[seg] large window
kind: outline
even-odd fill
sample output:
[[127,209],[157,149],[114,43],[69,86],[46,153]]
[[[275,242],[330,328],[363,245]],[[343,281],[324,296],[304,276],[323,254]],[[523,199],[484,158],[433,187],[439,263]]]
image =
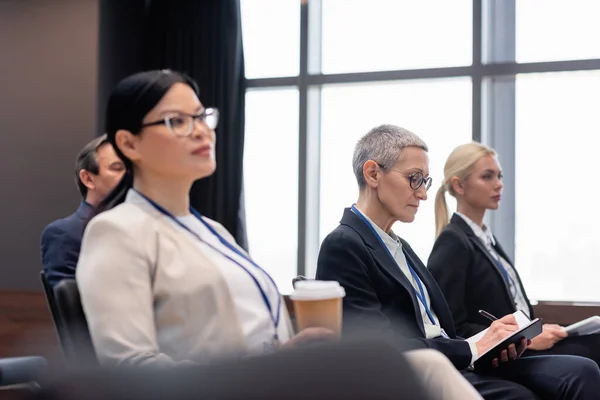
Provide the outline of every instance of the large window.
[[442,67],[470,65],[472,58],[472,33],[471,14],[472,0],[368,0],[368,4],[363,0],[322,0],[322,73],[338,73]]
[[[356,183],[351,168],[351,154],[358,138],[377,125],[389,123],[404,127],[420,135],[430,147],[430,169],[434,184],[414,223],[394,227],[426,262],[434,239],[433,196],[443,177],[443,164],[454,146],[474,139],[490,145],[499,152],[505,176],[505,190],[500,210],[489,214],[486,220],[521,273],[531,300],[600,300],[595,284],[600,257],[595,229],[600,223],[593,177],[600,164],[594,154],[597,134],[600,85],[600,25],[594,19],[600,12],[600,2],[593,0],[422,0],[241,0],[248,91],[245,166],[246,211],[251,254],[273,274],[284,294],[291,290],[291,278],[297,274],[313,275],[319,246],[326,234],[336,227],[344,209],[357,199]],[[450,209],[455,209],[453,199],[448,197]]]
[[249,90],[246,95],[246,136],[244,153],[244,172],[247,230],[249,250],[253,258],[270,273],[282,292],[289,292],[291,288],[291,280],[296,276],[297,264],[298,218],[298,187],[297,182],[298,166],[298,91],[295,87],[270,90]]
[[531,62],[557,60],[588,59],[600,57],[600,46],[597,41],[600,36],[600,25],[598,21],[600,14],[600,1],[594,0],[516,0],[516,61],[521,62]]
[[291,76],[298,75],[299,71],[300,21],[300,2],[295,0],[242,0],[241,6],[246,78],[253,78]]
[[557,73],[522,75],[517,76],[516,117],[516,196],[516,261],[532,297],[538,299],[591,301],[600,299],[598,284],[600,280],[600,226],[599,187],[595,180],[600,168],[598,153],[600,146],[600,71],[589,72]]

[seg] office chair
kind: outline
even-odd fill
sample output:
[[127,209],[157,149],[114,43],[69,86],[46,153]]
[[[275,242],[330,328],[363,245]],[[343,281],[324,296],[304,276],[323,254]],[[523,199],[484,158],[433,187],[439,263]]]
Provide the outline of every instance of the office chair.
[[58,283],[53,290],[59,323],[63,325],[59,333],[61,336],[61,345],[66,358],[69,363],[88,366],[97,366],[98,364],[88,327],[86,318],[81,303],[80,296],[75,279],[65,279]]
[[67,345],[65,342],[66,335],[64,323],[61,318],[58,310],[54,293],[54,290],[50,284],[43,270],[40,273],[40,277],[45,294],[47,302],[53,321],[58,340],[64,357],[66,357],[64,350]]

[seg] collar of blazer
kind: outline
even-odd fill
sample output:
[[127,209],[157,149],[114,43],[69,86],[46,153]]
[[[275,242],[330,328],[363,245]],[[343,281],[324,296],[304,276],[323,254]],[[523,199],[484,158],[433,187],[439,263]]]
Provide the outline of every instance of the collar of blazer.
[[[471,228],[462,217],[456,214],[453,214],[450,223],[457,227],[465,233],[478,247],[482,251],[486,254],[492,263],[496,265],[495,259],[493,257],[479,238]],[[495,251],[506,261],[514,268],[513,264],[508,256],[500,244],[495,236],[494,237],[495,245],[493,246]]]
[[[134,204],[147,213],[152,217],[164,225],[169,227],[171,232],[181,233],[183,228],[178,227],[175,222],[171,220],[171,217],[165,214],[152,205],[149,201],[133,189],[130,189],[127,194],[125,201],[127,203]],[[209,219],[203,216],[203,219],[216,229],[220,233],[222,233],[218,226],[217,226]],[[186,234],[191,243],[197,244],[197,239],[190,234]]]
[[127,203],[135,204],[145,211],[152,215],[156,217],[163,216],[169,218],[149,203],[146,199],[133,189],[130,189],[127,193],[125,201]]
[[93,210],[92,206],[86,202],[82,201],[79,206],[75,213],[80,219],[85,220],[89,218]]
[[[412,300],[416,318],[423,335],[425,335],[420,307],[415,293],[415,289],[412,284],[400,269],[395,260],[390,257],[388,252],[372,230],[366,225],[364,221],[353,212],[350,208],[346,208],[344,214],[340,223],[351,228],[359,234],[368,249],[377,263],[386,274],[399,283],[409,294]],[[403,251],[407,259],[427,289],[430,299],[429,307],[436,314],[441,326],[451,338],[456,337],[454,326],[448,306],[442,293],[432,277],[412,250],[406,241],[400,239]]]
[[[171,221],[171,217],[164,214],[151,204],[142,196],[134,190],[130,189],[127,194],[125,201],[127,203],[134,204],[148,214],[158,222],[163,227],[168,229],[162,233],[167,233],[171,236],[175,234],[178,241],[183,237],[191,246],[197,246],[198,242],[198,239],[192,235],[186,232],[174,222]],[[235,241],[229,239],[230,235],[222,226],[214,221],[204,216],[203,220],[213,227],[219,234],[228,240],[241,251],[247,254],[245,250],[238,246]]]
[[[505,279],[503,274],[497,261],[487,249],[485,245],[461,216],[453,213],[450,224],[458,228],[465,233],[475,248],[479,250],[487,259],[498,276],[498,278],[504,285],[508,303],[514,308],[514,301],[512,298],[509,284]],[[508,258],[504,252],[500,247],[496,239],[496,244],[495,248],[500,250],[499,255],[509,262]],[[520,278],[519,283],[520,285]]]

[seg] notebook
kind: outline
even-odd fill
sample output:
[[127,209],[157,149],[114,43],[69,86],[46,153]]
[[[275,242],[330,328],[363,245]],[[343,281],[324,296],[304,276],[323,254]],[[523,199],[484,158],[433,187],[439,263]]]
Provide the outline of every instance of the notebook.
[[[513,313],[517,322],[519,329],[509,336],[501,340],[496,343],[486,351],[481,354],[479,354],[475,361],[475,365],[482,363],[489,364],[493,358],[498,357],[499,352],[507,348],[511,344],[518,345],[524,339],[531,339],[542,333],[542,320],[538,318],[531,320],[520,310]],[[470,343],[474,343],[480,340],[485,334],[489,328],[488,328],[465,340]]]

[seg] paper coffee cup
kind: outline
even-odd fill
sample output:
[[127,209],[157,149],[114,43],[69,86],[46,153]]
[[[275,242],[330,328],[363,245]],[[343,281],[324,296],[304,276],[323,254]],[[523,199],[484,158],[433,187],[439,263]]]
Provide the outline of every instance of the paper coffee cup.
[[299,330],[311,327],[323,327],[331,330],[338,335],[341,335],[342,323],[342,299],[345,295],[345,290],[335,281],[304,280],[296,283],[294,292],[290,297],[293,302],[297,326]]

